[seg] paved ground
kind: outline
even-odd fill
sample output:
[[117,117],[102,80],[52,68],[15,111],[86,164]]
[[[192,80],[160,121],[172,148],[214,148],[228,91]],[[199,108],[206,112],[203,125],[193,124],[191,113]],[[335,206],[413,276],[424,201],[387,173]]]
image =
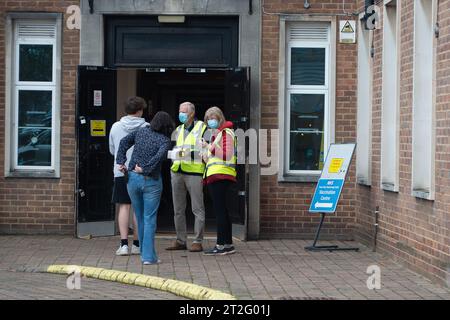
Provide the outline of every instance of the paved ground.
[[[119,242],[119,237],[98,238],[87,240],[58,236],[0,236],[0,277],[0,289],[7,288],[6,292],[0,290],[0,296],[39,298],[43,298],[38,290],[34,291],[35,286],[41,286],[45,283],[49,283],[48,296],[52,298],[60,297],[77,299],[82,298],[124,298],[116,293],[126,289],[127,297],[150,299],[172,299],[176,296],[147,289],[94,280],[82,279],[82,292],[74,293],[65,287],[65,277],[56,275],[29,274],[43,269],[52,264],[75,264],[130,271],[186,281],[231,293],[242,299],[302,299],[307,298],[330,299],[443,299],[450,300],[450,290],[437,285],[362,246],[360,252],[308,252],[303,249],[310,241],[292,240],[280,240],[245,242],[236,242],[237,254],[218,257],[205,256],[199,253],[164,251],[172,239],[165,237],[157,238],[157,250],[162,261],[161,265],[143,266],[138,256],[116,257],[114,253]],[[368,290],[366,283],[369,276],[366,272],[370,265],[378,265],[381,269],[381,290]],[[353,243],[337,243],[343,246],[355,245]],[[207,245],[213,246],[214,240],[207,240]],[[11,273],[6,270],[20,271],[25,273]]]
[[82,278],[79,290],[71,290],[67,289],[66,280],[66,276],[60,275],[41,273],[13,272],[9,271],[0,271],[0,300],[14,300],[18,299],[31,300],[37,299],[42,300],[88,300],[92,299],[99,300],[125,299],[136,300],[141,300],[184,299],[166,292],[145,288],[98,280],[94,279]]

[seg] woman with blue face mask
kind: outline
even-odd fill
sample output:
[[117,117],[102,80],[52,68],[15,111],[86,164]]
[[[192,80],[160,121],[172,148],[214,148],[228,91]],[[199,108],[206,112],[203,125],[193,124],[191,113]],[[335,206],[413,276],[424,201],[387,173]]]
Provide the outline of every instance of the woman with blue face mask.
[[205,112],[205,122],[212,134],[211,141],[208,145],[204,140],[203,145],[204,150],[203,155],[203,159],[206,165],[204,176],[204,183],[207,187],[212,200],[214,210],[217,220],[217,241],[215,247],[204,252],[205,255],[225,255],[234,253],[235,251],[232,240],[232,229],[231,216],[227,209],[226,196],[228,190],[236,181],[236,166],[237,162],[236,147],[236,139],[233,128],[233,123],[226,120],[221,110],[217,107],[212,107]]

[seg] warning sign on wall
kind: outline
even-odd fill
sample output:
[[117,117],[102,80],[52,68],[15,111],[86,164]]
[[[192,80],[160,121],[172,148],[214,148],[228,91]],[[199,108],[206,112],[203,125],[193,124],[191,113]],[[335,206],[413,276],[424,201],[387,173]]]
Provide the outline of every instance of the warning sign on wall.
[[106,120],[90,120],[90,128],[91,136],[96,137],[105,137],[106,135]]
[[341,20],[340,23],[340,42],[343,43],[356,43],[356,21],[352,20]]

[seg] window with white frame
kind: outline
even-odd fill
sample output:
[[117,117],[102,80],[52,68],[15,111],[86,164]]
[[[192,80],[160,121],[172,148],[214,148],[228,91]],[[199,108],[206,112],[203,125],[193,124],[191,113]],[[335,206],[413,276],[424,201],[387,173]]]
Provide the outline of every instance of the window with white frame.
[[400,0],[385,1],[383,16],[383,44],[382,109],[381,151],[381,188],[388,191],[398,192],[399,188],[399,96],[400,84],[399,77],[400,69],[399,52],[400,48],[399,41],[399,16]]
[[434,29],[437,0],[414,0],[414,67],[413,76],[414,80],[413,85],[413,122],[412,145],[412,192],[414,196],[430,200],[434,200],[434,180],[435,138],[435,125],[434,121],[435,102],[433,81],[435,77],[435,62]]
[[331,22],[291,22],[287,28],[286,59],[286,95],[285,102],[286,106],[285,117],[285,154],[284,173],[288,175],[303,174],[317,174],[322,170],[327,149],[330,143],[330,70],[329,66],[330,56],[330,34]]
[[371,162],[372,150],[372,79],[373,76],[371,51],[373,36],[372,31],[365,29],[365,20],[361,18],[358,30],[358,79],[357,102],[357,145],[356,160],[357,180],[359,184],[371,186],[371,176],[372,166]]
[[59,84],[56,72],[57,46],[57,25],[55,20],[42,20],[16,19],[13,24],[13,36],[11,78],[12,82],[10,99],[12,106],[11,115],[12,121],[10,150],[11,154],[11,171],[22,170],[32,171],[37,170],[55,170],[56,120],[56,104]]

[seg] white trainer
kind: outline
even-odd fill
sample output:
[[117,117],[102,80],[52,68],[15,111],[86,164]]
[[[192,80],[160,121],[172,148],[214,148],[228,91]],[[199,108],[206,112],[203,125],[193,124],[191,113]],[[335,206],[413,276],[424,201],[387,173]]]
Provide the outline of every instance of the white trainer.
[[160,262],[162,261],[158,259],[156,262],[144,261],[143,260],[143,265],[154,265],[162,263]]
[[140,255],[140,247],[136,246],[133,243],[131,250],[131,254],[134,255]]
[[116,251],[116,255],[120,256],[124,256],[129,255],[129,249],[128,245],[122,245],[124,246],[120,246],[118,250]]

